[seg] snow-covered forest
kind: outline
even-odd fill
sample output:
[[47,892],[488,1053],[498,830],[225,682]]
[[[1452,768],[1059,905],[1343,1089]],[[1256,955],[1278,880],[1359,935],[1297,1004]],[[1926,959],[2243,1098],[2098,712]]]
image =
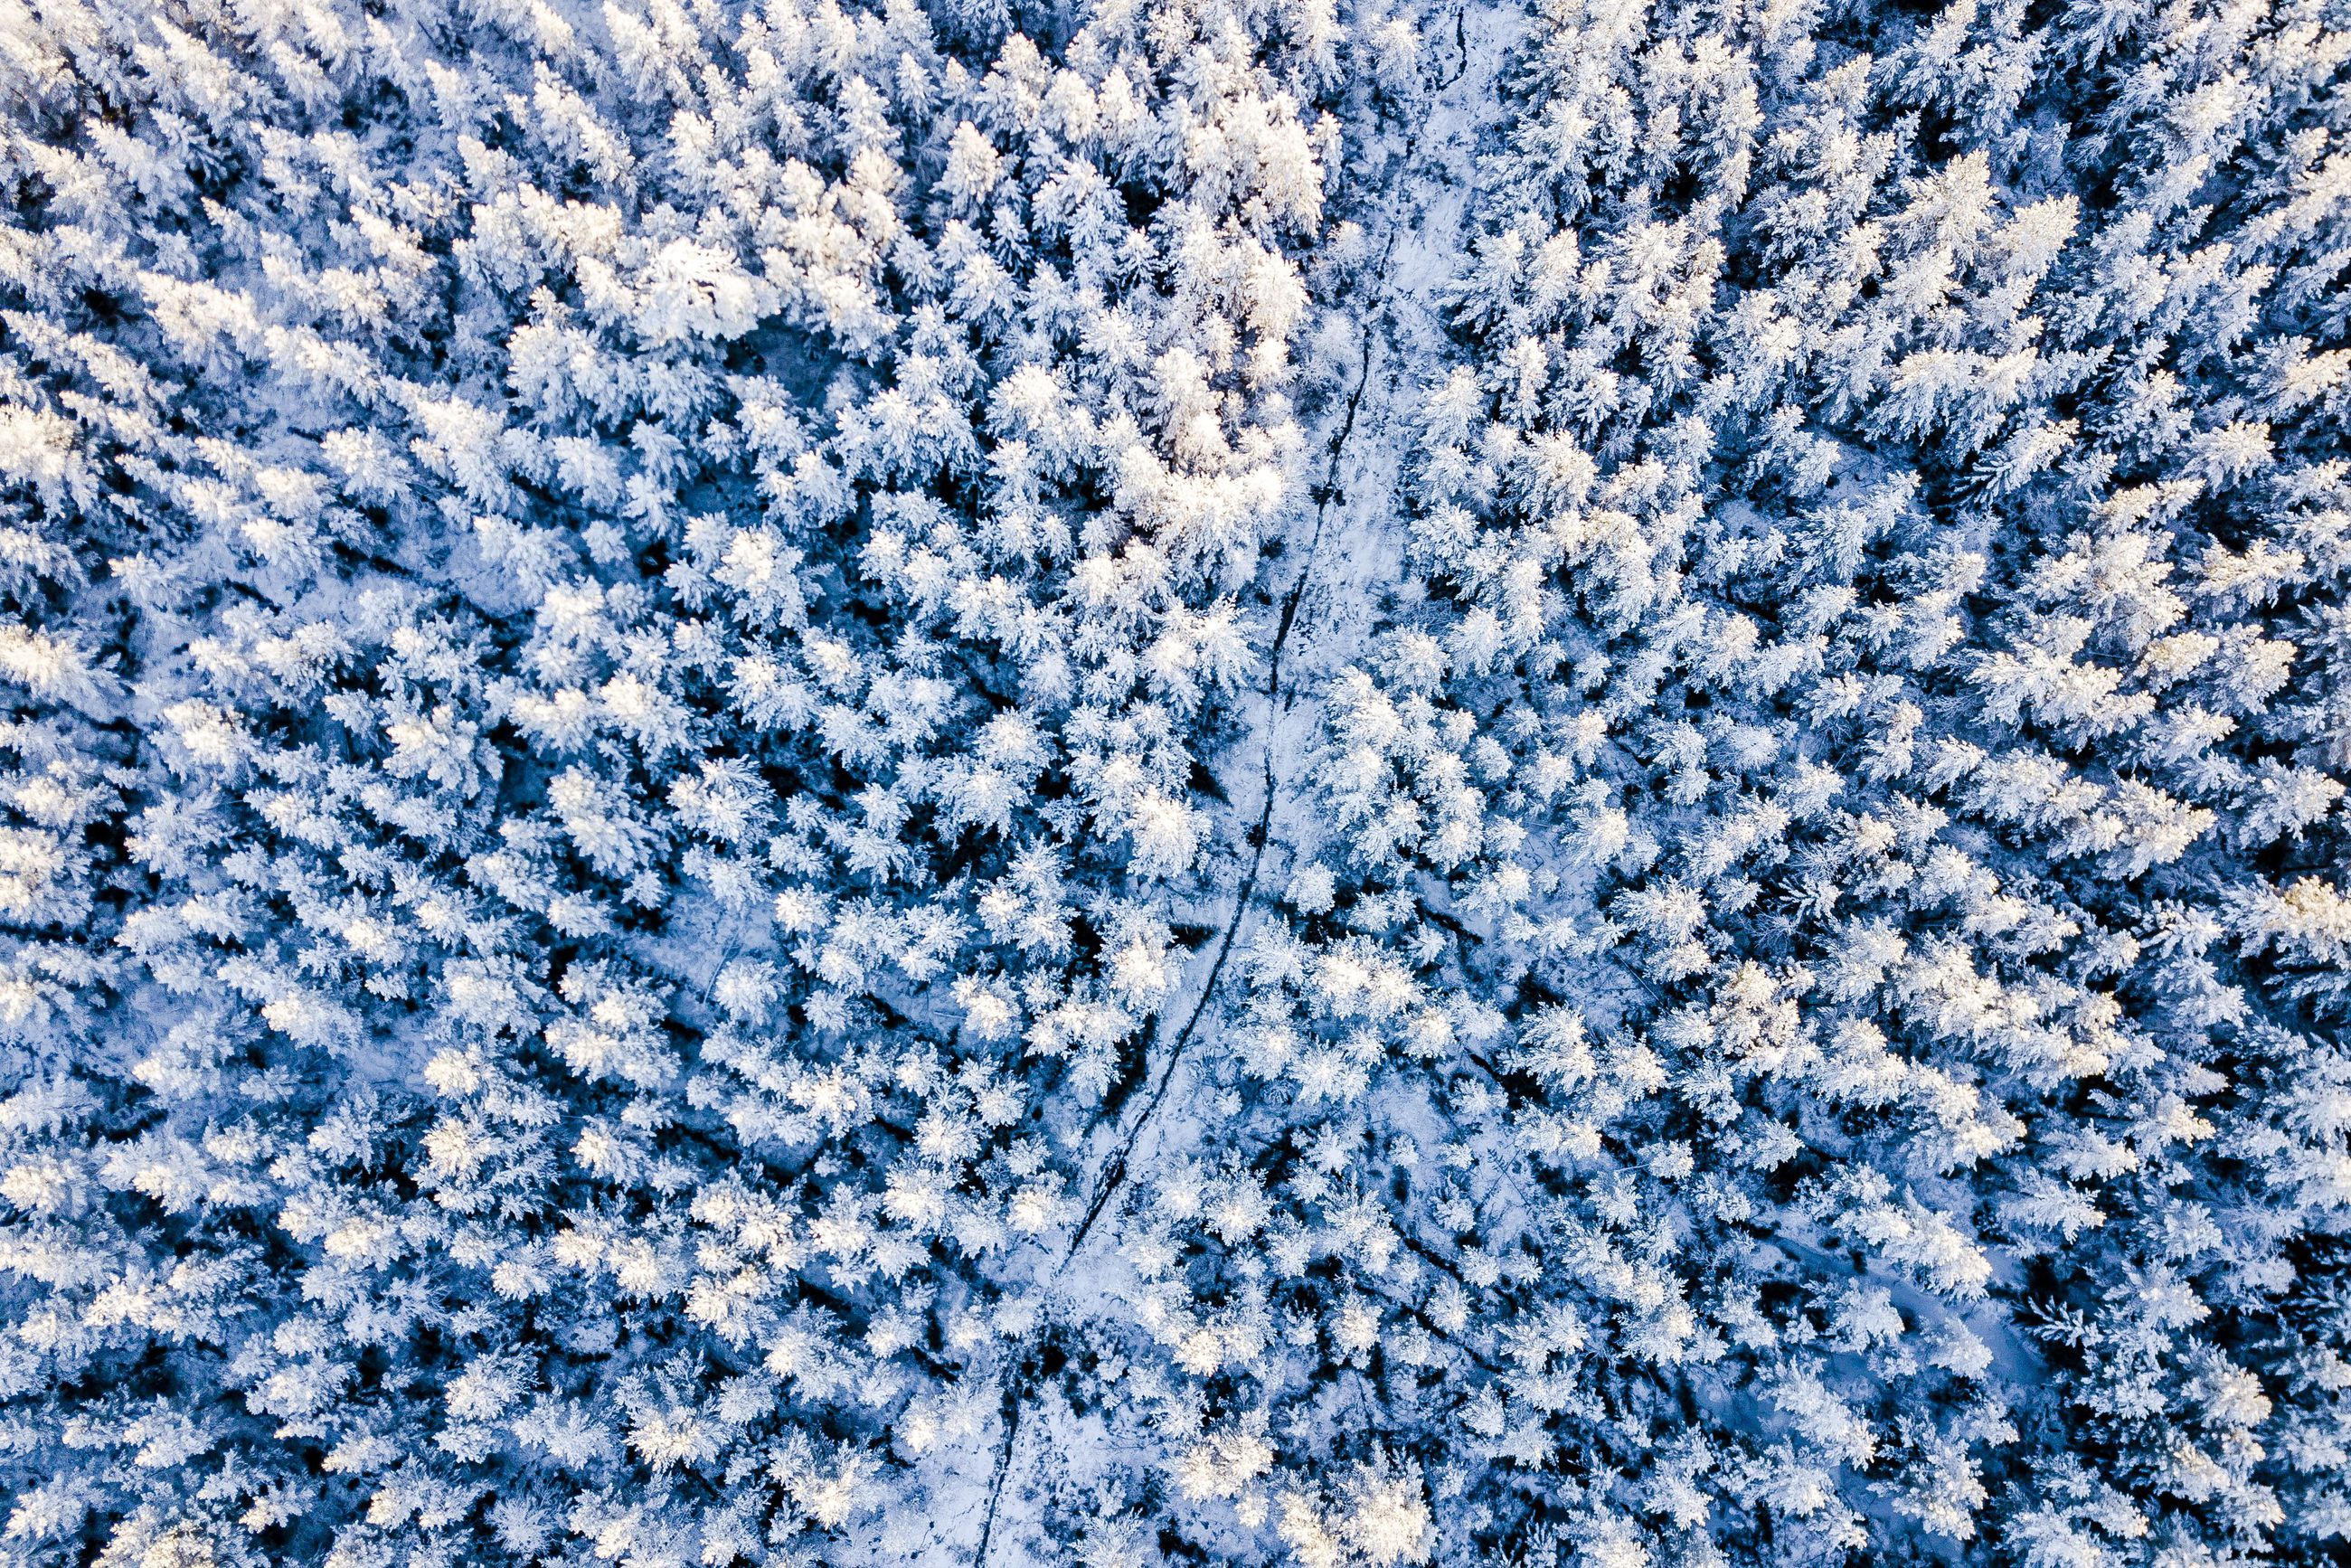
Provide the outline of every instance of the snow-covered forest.
[[2351,1558],[2351,69],[2350,0],[0,0],[0,1568],[1406,1567],[2255,1568]]

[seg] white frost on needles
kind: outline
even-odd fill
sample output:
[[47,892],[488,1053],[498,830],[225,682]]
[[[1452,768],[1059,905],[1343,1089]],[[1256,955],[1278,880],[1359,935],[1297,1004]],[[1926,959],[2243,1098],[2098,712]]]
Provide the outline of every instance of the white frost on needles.
[[1150,1563],[1761,1568],[1937,1559],[2022,1568],[2189,1568],[2324,1561],[2351,1539],[2351,854],[2339,810],[2350,766],[2351,17],[2337,0],[1693,4],[915,0],[0,0],[0,1567]]

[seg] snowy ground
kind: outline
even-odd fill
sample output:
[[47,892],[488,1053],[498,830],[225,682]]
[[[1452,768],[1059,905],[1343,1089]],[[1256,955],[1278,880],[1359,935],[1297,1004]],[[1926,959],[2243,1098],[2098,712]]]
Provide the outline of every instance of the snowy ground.
[[[1364,246],[1382,259],[1315,322],[1302,373],[1334,390],[1311,432],[1310,495],[1296,502],[1282,530],[1270,604],[1259,608],[1252,639],[1267,652],[1267,682],[1238,706],[1245,727],[1212,764],[1229,800],[1217,827],[1230,890],[1187,913],[1213,933],[1190,958],[1178,991],[1162,1009],[1143,1089],[1093,1139],[1098,1151],[1087,1186],[1089,1219],[1040,1282],[1046,1325],[1081,1332],[1091,1320],[1122,1329],[1132,1317],[1107,1219],[1129,1181],[1184,1155],[1207,1109],[1196,1096],[1186,1057],[1202,1030],[1216,1030],[1233,946],[1246,936],[1253,912],[1311,857],[1323,833],[1299,783],[1322,737],[1314,692],[1359,655],[1405,572],[1398,479],[1416,438],[1425,368],[1437,362],[1443,338],[1441,289],[1457,273],[1480,138],[1490,132],[1498,102],[1496,74],[1524,23],[1515,7],[1479,4],[1450,13],[1432,52],[1459,59],[1411,128],[1393,128],[1375,152],[1386,166],[1384,185],[1359,204]],[[1051,1556],[1037,1511],[1046,1496],[1080,1497],[1095,1478],[1148,1465],[1154,1449],[1070,1408],[1051,1385],[1014,1375],[993,1440],[970,1446],[964,1486],[945,1492],[935,1521],[937,1563],[989,1568]]]

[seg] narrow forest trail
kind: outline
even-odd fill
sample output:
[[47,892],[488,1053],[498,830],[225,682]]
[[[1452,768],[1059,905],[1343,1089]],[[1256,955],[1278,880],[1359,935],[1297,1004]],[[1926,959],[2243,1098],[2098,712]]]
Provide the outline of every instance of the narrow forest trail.
[[1092,1425],[1081,1444],[1069,1407],[1050,1396],[1040,1357],[1047,1335],[1128,1321],[1131,1310],[1103,1254],[1116,1207],[1138,1178],[1195,1144],[1200,1118],[1188,1098],[1194,1047],[1229,990],[1230,959],[1271,875],[1293,872],[1312,858],[1323,836],[1301,787],[1317,743],[1315,706],[1304,700],[1357,653],[1385,612],[1384,596],[1401,574],[1405,534],[1395,499],[1413,444],[1421,388],[1401,367],[1434,361],[1444,336],[1440,291],[1458,267],[1479,139],[1497,109],[1497,71],[1522,22],[1509,6],[1463,6],[1432,20],[1457,57],[1413,124],[1384,127],[1387,170],[1355,214],[1375,258],[1336,299],[1324,302],[1323,352],[1333,338],[1352,347],[1345,362],[1322,370],[1333,390],[1311,446],[1318,455],[1308,496],[1283,538],[1296,569],[1267,609],[1265,678],[1241,706],[1242,732],[1221,754],[1229,794],[1220,836],[1248,852],[1184,981],[1159,1016],[1183,1021],[1156,1036],[1142,1092],[1130,1103],[1080,1188],[1086,1206],[1066,1245],[1038,1278],[1046,1311],[1038,1329],[1007,1356],[1008,1373],[969,1563],[985,1568],[1030,1560],[1026,1533],[1049,1487],[1080,1482],[1077,1456],[1147,1462],[1147,1449]]

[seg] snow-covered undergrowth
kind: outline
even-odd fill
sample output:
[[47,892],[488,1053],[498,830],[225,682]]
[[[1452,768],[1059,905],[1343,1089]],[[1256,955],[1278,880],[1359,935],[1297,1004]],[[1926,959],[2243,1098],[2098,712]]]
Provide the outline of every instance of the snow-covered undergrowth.
[[2351,773],[2351,10],[2340,0],[0,0],[0,1566],[1009,1564],[2001,1564],[2123,1568],[2339,1562],[2351,1531],[2351,913],[2339,779]]

